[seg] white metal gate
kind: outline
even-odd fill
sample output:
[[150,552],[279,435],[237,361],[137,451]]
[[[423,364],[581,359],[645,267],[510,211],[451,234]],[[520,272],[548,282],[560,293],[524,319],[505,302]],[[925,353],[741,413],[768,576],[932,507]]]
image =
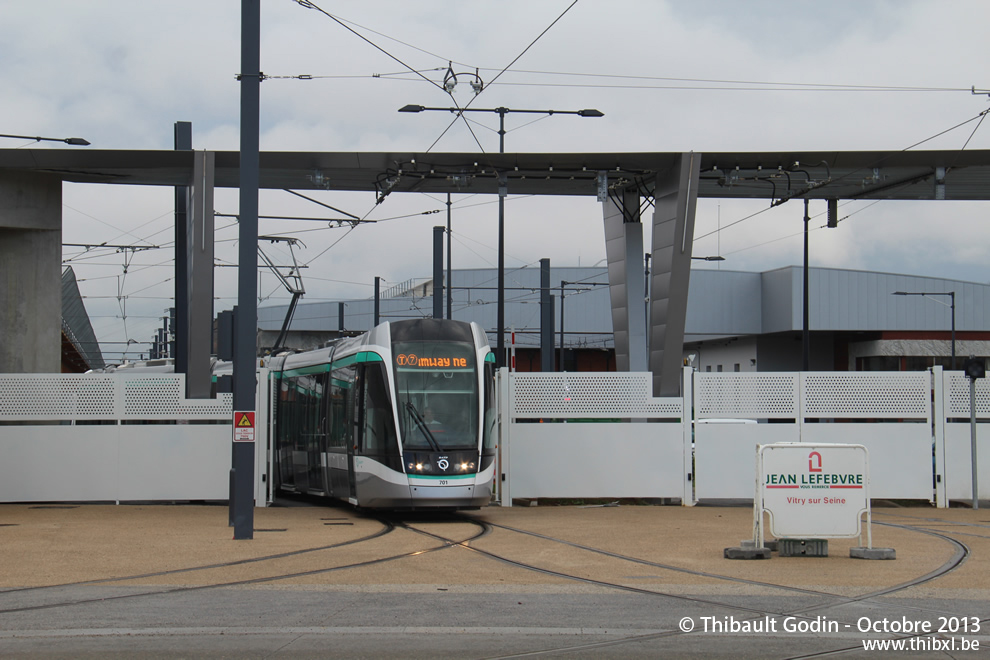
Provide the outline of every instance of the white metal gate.
[[[935,368],[935,479],[940,504],[949,500],[959,500],[972,501],[972,479],[970,406],[970,382],[963,372],[950,372]],[[976,381],[976,406],[978,450],[977,454],[979,499],[990,499],[990,380],[983,378]]]
[[[922,372],[699,373],[694,374],[695,418],[695,495],[696,499],[753,498],[755,447],[778,442],[849,443],[865,445],[870,453],[872,496],[876,498],[934,500],[932,477],[932,400],[931,373]],[[708,423],[713,420],[758,422],[754,424]]]
[[683,498],[688,485],[689,454],[683,419],[683,401],[679,398],[652,398],[652,379],[649,373],[517,373],[500,370],[501,471],[504,475],[501,494],[502,505],[511,506],[512,498]]
[[[116,501],[228,500],[232,434],[232,394],[219,394],[217,399],[185,400],[185,375],[117,373],[105,374],[0,374],[0,502],[49,501]],[[262,506],[266,501],[268,404],[257,407],[258,437],[256,444],[256,501]],[[259,401],[269,401],[267,370],[259,371]]]
[[[653,398],[648,373],[499,373],[501,500],[507,506],[513,498],[679,498],[687,505],[699,499],[752,499],[756,445],[785,441],[857,443],[869,447],[874,498],[934,500],[940,506],[972,498],[968,379],[961,373],[936,368],[931,372],[698,373],[685,369],[684,398]],[[220,394],[216,400],[185,400],[182,374],[0,374],[0,501],[227,500],[231,450],[231,396]],[[256,499],[259,504],[268,501],[270,404],[272,399],[267,370],[259,370]],[[990,499],[990,381],[981,378],[976,389],[980,498]]]

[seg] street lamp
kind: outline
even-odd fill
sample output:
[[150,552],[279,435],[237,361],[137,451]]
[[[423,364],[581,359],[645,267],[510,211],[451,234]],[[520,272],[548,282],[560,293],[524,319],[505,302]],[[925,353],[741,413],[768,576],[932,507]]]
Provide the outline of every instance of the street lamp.
[[89,146],[91,143],[85,139],[76,137],[64,138],[55,138],[35,136],[12,135],[6,134],[0,134],[0,138],[23,139],[38,141],[46,141],[63,142],[70,145],[79,146]]
[[[410,113],[419,113],[425,111],[440,111],[460,115],[466,112],[484,112],[499,114],[499,153],[504,153],[505,115],[511,113],[544,114],[548,115],[563,114],[575,115],[583,117],[603,117],[604,113],[596,109],[585,109],[573,111],[561,110],[510,109],[505,107],[489,108],[428,107],[423,105],[409,104],[399,108],[399,112]],[[505,298],[504,289],[504,201],[506,193],[505,180],[500,173],[498,177],[499,191],[498,260],[497,337],[496,357],[499,368],[505,364],[504,331],[505,322],[504,313]]]
[[[890,295],[907,296],[919,296],[927,298],[941,305],[950,307],[951,313],[951,369],[955,370],[956,366],[955,311],[955,292],[914,292],[897,291]],[[932,297],[933,296],[949,296],[951,302],[947,304]]]

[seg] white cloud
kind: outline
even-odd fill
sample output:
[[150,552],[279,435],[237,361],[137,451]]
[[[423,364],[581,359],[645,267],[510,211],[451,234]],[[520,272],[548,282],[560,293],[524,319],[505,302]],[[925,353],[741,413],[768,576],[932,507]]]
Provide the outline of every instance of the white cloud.
[[[984,35],[990,6],[977,0],[930,2],[791,2],[685,2],[581,0],[471,106],[560,109],[598,108],[607,115],[599,120],[557,115],[526,126],[533,116],[508,115],[506,151],[602,151],[894,150],[908,147],[978,114],[989,105],[986,96],[955,92],[735,91],[683,88],[734,85],[682,79],[954,88],[986,87]],[[239,142],[240,3],[175,0],[169,3],[51,0],[41,3],[7,3],[0,29],[0,130],[5,133],[86,137],[97,148],[171,149],[174,121],[192,121],[196,149],[236,150]],[[399,114],[407,102],[448,108],[447,94],[416,76],[390,77],[407,64],[439,82],[450,59],[462,82],[455,92],[459,104],[472,100],[467,81],[476,66],[487,84],[569,5],[569,1],[478,3],[445,1],[317,4],[394,39],[353,28],[403,62],[398,62],[329,19],[288,0],[263,3],[262,70],[267,74],[329,76],[308,80],[269,79],[262,84],[262,148],[271,150],[426,151],[451,121],[448,113]],[[984,205],[882,203],[860,212],[835,229],[812,232],[812,264],[941,275],[986,281]],[[306,269],[308,297],[366,297],[375,274],[396,281],[430,274],[431,227],[446,221],[443,212],[359,227]],[[525,264],[548,256],[556,265],[591,264],[604,256],[599,205],[592,199],[511,199],[506,206],[508,264]],[[160,240],[155,233],[170,222],[171,190],[66,185],[66,220],[66,242]],[[762,270],[801,262],[801,236],[801,215],[797,200],[699,241],[696,254],[725,253],[723,268]],[[170,258],[165,250],[137,254],[123,284],[128,316],[127,336],[147,339],[167,303],[168,268],[138,269]],[[493,198],[456,196],[454,267],[486,267],[494,258],[496,208]],[[117,290],[123,255],[113,255],[106,266],[76,266],[100,338],[125,339]],[[376,208],[372,194],[319,194],[319,200],[374,220],[444,208],[441,198],[393,195]],[[766,202],[704,200],[699,206],[697,236],[765,208]],[[316,223],[262,221],[262,232],[301,232],[303,261],[312,260],[348,229],[314,230]],[[281,192],[262,194],[262,212],[274,215],[318,215],[327,210]],[[456,123],[433,150],[477,152],[479,145],[463,123]],[[497,116],[474,112],[474,132],[486,151],[498,151]],[[959,149],[971,135],[975,122],[922,145],[925,149]],[[227,306],[233,293],[233,268],[217,273],[218,309]],[[235,228],[218,231],[218,258],[233,261]],[[217,210],[236,213],[236,191],[217,191]],[[966,148],[990,149],[990,127],[982,126]],[[263,295],[278,284],[262,273]],[[521,71],[611,75],[603,78]]]

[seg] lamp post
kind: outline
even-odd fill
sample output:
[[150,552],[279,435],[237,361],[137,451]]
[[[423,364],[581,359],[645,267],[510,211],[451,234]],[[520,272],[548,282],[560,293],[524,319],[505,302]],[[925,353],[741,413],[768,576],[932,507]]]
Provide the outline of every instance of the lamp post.
[[0,138],[23,139],[38,141],[46,141],[63,142],[70,145],[79,146],[89,146],[91,143],[85,139],[76,137],[64,138],[55,138],[35,136],[12,135],[6,134],[0,134]]
[[[955,292],[914,292],[897,291],[890,295],[907,296],[919,296],[927,298],[941,305],[950,307],[951,313],[951,369],[955,371],[956,367],[955,310]],[[949,296],[950,300],[949,305],[931,296]]]
[[[466,112],[478,112],[495,113],[499,115],[499,153],[504,153],[505,114],[512,113],[545,114],[549,115],[566,114],[584,117],[603,117],[604,113],[596,109],[585,109],[573,111],[561,110],[511,109],[505,107],[489,108],[427,107],[422,105],[408,104],[399,109],[399,112],[410,113],[417,113],[425,111],[440,111],[460,115]],[[499,212],[498,233],[498,287],[497,310],[497,347],[496,351],[497,367],[505,366],[504,349],[505,304],[504,283],[505,270],[504,265],[504,201],[507,193],[506,180],[498,173]]]

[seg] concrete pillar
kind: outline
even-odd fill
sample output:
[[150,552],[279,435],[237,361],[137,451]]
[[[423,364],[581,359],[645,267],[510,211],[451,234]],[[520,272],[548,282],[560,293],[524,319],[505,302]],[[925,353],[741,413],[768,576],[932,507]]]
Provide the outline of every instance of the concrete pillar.
[[680,392],[684,332],[693,241],[693,236],[699,174],[700,158],[693,153],[682,154],[670,171],[658,173],[655,188],[655,209],[653,223],[650,319],[650,370],[653,374],[654,396],[678,396]]
[[639,207],[640,201],[639,192],[635,189],[625,189],[618,200],[611,197],[603,203],[603,209],[614,341],[616,354],[616,367],[618,371],[646,371],[648,367],[646,335],[645,278],[643,263],[644,243]]
[[58,177],[41,174],[5,171],[0,173],[0,339],[0,373],[58,373],[61,369],[61,221],[62,183]]

